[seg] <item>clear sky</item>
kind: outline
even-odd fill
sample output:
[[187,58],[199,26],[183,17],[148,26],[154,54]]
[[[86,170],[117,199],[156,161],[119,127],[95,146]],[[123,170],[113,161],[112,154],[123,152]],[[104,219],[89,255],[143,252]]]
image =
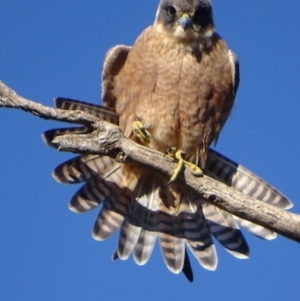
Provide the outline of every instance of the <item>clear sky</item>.
[[[0,300],[211,300],[300,300],[300,245],[280,236],[275,241],[264,241],[245,233],[251,249],[251,257],[247,260],[235,259],[218,245],[219,265],[215,272],[206,271],[192,258],[195,281],[191,285],[183,275],[173,275],[165,267],[157,245],[149,262],[143,267],[136,266],[133,260],[112,262],[110,258],[116,245],[117,235],[102,243],[92,240],[91,231],[98,210],[82,215],[76,215],[68,210],[67,203],[79,186],[65,186],[57,184],[51,177],[51,169],[72,155],[58,152],[45,146],[40,137],[42,131],[62,125],[54,122],[42,120],[24,112],[8,109],[0,109],[0,205]],[[230,48],[238,54],[241,66],[241,83],[233,111],[220,137],[217,150],[247,167],[267,180],[287,195],[296,204],[291,211],[300,213],[299,182],[300,156],[300,32],[300,0],[257,0],[213,0],[217,30],[226,40]],[[23,96],[46,105],[52,105],[52,97],[62,96],[100,103],[100,72],[105,52],[112,46],[119,44],[131,45],[142,30],[153,22],[158,1],[124,0],[109,1],[83,0],[22,1],[1,0],[0,63],[0,79]]]

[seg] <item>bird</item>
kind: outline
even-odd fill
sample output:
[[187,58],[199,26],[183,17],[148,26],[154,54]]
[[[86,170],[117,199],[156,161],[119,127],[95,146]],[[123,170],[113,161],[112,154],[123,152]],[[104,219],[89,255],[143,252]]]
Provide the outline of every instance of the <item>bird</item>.
[[[210,0],[160,0],[156,14],[154,24],[143,31],[132,46],[118,45],[109,50],[104,61],[102,73],[102,106],[66,98],[55,98],[55,105],[58,109],[87,111],[100,119],[119,125],[125,136],[136,142],[164,153],[173,148],[185,158],[178,158],[189,167],[197,167],[202,172],[245,194],[284,209],[292,207],[292,202],[275,188],[242,166],[211,149],[210,145],[218,140],[219,134],[231,112],[239,83],[239,64],[236,55],[228,48],[226,43],[215,30],[212,7]],[[167,269],[176,274],[183,272],[189,281],[194,280],[187,249],[194,255],[201,266],[209,270],[216,270],[218,259],[213,237],[230,253],[237,258],[249,258],[249,248],[240,229],[240,225],[257,236],[267,239],[275,239],[276,233],[230,214],[214,206],[171,181],[127,164],[122,164],[107,156],[84,154],[59,165],[52,173],[55,180],[61,183],[85,183],[70,200],[69,207],[74,212],[85,212],[102,205],[94,226],[92,235],[96,240],[103,241],[119,230],[118,244],[112,258],[126,260],[132,253],[135,262],[139,265],[147,264],[157,239]],[[73,128],[55,129],[45,132],[42,137],[47,145],[57,147],[52,141],[55,137],[70,133],[83,134],[89,131],[88,127],[83,126]]]

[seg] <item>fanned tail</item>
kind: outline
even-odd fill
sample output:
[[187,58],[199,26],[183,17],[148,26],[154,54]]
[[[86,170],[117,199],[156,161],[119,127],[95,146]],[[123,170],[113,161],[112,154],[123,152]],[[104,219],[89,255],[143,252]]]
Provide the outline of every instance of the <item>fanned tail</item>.
[[[205,269],[216,270],[218,259],[211,235],[229,252],[237,258],[247,258],[249,254],[249,248],[240,230],[239,225],[254,234],[265,239],[272,239],[276,237],[275,233],[260,226],[234,216],[190,194],[174,184],[168,187],[163,179],[159,179],[154,175],[131,170],[129,166],[120,164],[107,156],[91,155],[80,155],[58,166],[52,173],[55,180],[60,183],[84,183],[71,199],[69,206],[70,210],[79,213],[88,211],[102,205],[93,230],[93,237],[97,240],[105,240],[120,228],[120,234],[117,248],[113,255],[113,259],[127,259],[132,252],[136,264],[143,265],[149,260],[158,236],[158,238],[163,258],[168,269],[175,273],[183,272],[190,282],[194,278],[186,249],[187,247]],[[290,200],[269,184],[242,166],[210,149],[204,173],[235,189],[258,200],[268,203],[285,210],[293,206]],[[89,113],[103,120],[118,124],[119,118],[114,109],[65,98],[55,98],[55,106],[60,109],[69,110],[81,110]],[[55,137],[67,134],[87,134],[90,130],[87,126],[49,130],[45,132],[42,137],[47,145],[56,148],[56,145],[52,142]]]

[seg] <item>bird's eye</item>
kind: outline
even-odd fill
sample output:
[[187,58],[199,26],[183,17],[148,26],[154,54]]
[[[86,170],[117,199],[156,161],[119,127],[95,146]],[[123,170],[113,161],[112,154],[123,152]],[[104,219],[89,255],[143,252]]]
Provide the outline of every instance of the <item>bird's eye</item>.
[[199,7],[198,7],[195,13],[196,18],[197,17],[201,17],[205,15],[210,13],[210,9],[209,7],[201,6]]
[[195,23],[203,26],[204,25],[206,25],[212,21],[212,14],[211,7],[209,6],[201,6],[199,7],[198,7],[195,13],[194,17],[194,21]]
[[176,15],[176,10],[173,6],[169,6],[166,8],[169,15],[172,16]]

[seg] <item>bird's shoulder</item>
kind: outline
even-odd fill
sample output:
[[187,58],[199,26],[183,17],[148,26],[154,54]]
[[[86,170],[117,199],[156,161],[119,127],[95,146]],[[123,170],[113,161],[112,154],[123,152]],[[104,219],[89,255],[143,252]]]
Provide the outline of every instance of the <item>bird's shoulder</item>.
[[102,93],[102,100],[104,105],[110,107],[115,108],[115,104],[116,100],[113,91],[113,82],[114,78],[120,71],[124,65],[131,48],[131,46],[117,45],[108,50],[104,60],[101,79]]

